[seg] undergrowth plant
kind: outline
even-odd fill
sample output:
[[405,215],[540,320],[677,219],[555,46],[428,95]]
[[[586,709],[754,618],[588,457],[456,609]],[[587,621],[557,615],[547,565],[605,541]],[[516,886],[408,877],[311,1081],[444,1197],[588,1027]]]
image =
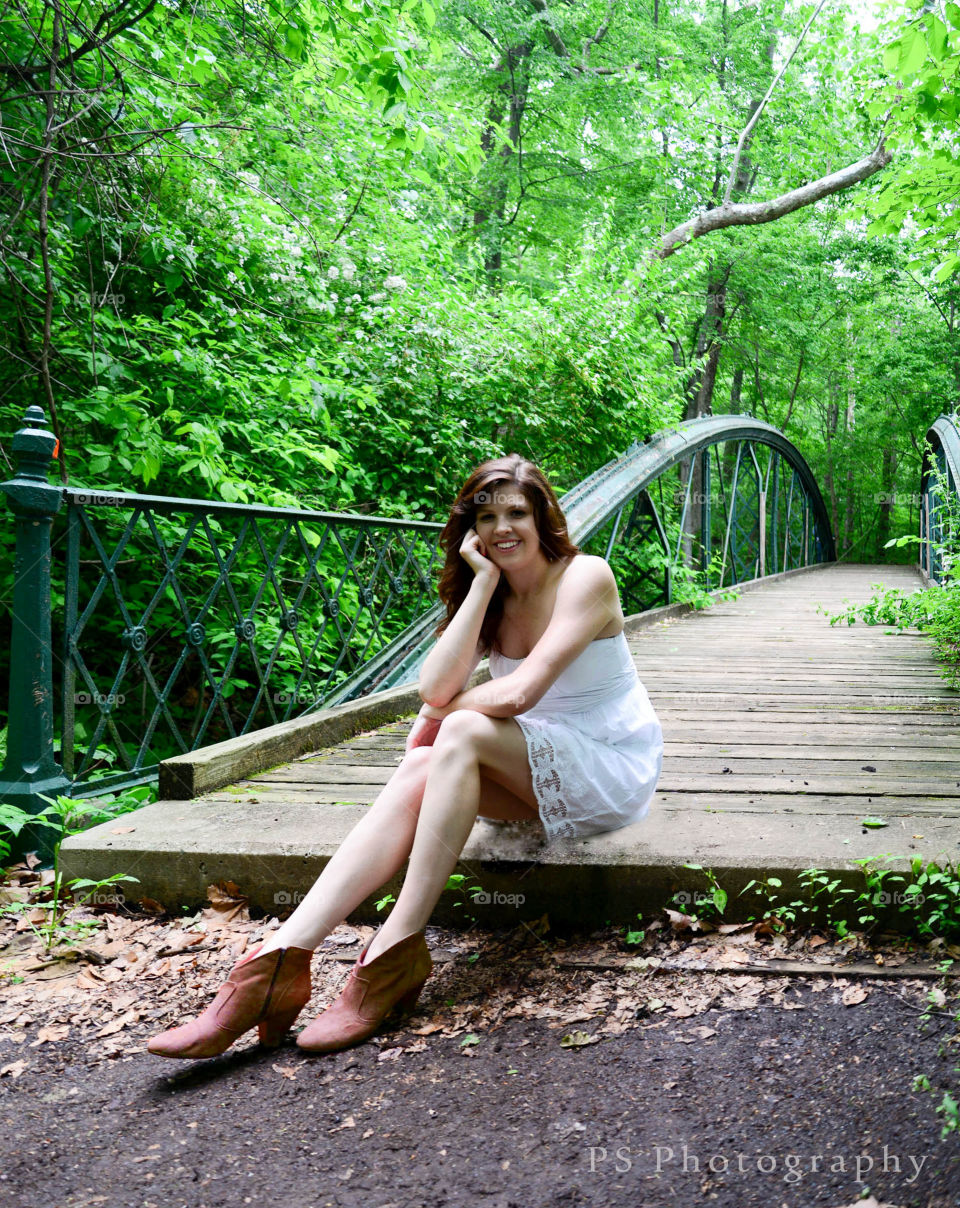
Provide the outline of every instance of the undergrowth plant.
[[[858,605],[844,599],[845,607],[833,613],[818,603],[817,611],[828,618],[831,626],[842,622],[851,625],[860,620],[869,625],[886,625],[899,632],[909,628],[916,628],[929,633],[934,642],[936,654],[942,664],[941,673],[951,688],[960,690],[960,581],[953,571],[960,561],[960,500],[931,452],[929,443],[927,449],[937,487],[941,540],[932,544],[938,554],[942,568],[942,581],[910,592],[873,583],[874,594],[869,601]],[[886,542],[884,549],[924,544],[927,540],[915,534],[906,534]]]
[[[61,796],[54,800],[44,797],[48,805],[36,815],[7,803],[0,804],[0,862],[9,858],[12,842],[28,824],[52,831],[52,879],[49,885],[43,885],[26,901],[11,901],[0,906],[0,914],[14,916],[39,909],[47,912],[47,919],[38,927],[31,922],[30,926],[41,939],[47,951],[60,942],[71,943],[98,925],[94,920],[64,921],[70,908],[96,900],[103,891],[127,882],[137,882],[137,878],[119,872],[103,879],[75,878],[65,881],[60,870],[60,848],[65,837],[136,809],[156,797],[156,790],[149,786],[141,786],[117,795],[100,799],[78,799]],[[110,895],[110,900],[116,901],[116,895]]]

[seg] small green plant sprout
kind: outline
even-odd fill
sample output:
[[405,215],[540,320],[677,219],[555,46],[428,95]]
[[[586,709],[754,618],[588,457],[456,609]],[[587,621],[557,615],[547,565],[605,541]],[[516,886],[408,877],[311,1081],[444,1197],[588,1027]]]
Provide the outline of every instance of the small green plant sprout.
[[710,870],[697,863],[685,863],[682,867],[702,872],[707,880],[709,887],[708,891],[679,891],[673,895],[672,901],[683,909],[683,913],[705,920],[722,917],[727,905],[728,897],[727,893],[720,885],[714,873]]
[[376,902],[375,906],[378,912],[383,910],[389,905],[396,901],[395,895],[388,893]]
[[[468,877],[464,874],[451,874],[444,888],[455,893],[464,893],[470,896],[473,902],[483,902],[488,896],[482,886],[476,884],[466,887],[465,883]],[[461,907],[465,904],[462,899],[455,903],[456,907]]]
[[777,906],[779,895],[774,891],[782,889],[782,881],[776,877],[770,877],[757,880],[752,878],[736,896],[740,897],[752,890],[754,898],[760,899],[762,912],[759,916],[755,914],[748,915],[748,921],[753,922],[759,921],[768,922],[774,931],[784,931],[788,922],[795,920],[795,911],[792,907],[784,905]]
[[[52,829],[55,833],[53,848],[53,874],[49,885],[42,887],[53,895],[47,901],[11,902],[0,908],[0,913],[14,914],[29,909],[43,909],[48,916],[39,929],[30,924],[48,952],[57,942],[72,942],[79,935],[98,925],[91,920],[64,923],[64,917],[70,906],[81,904],[93,898],[101,891],[126,881],[136,882],[136,878],[117,873],[99,882],[77,877],[65,883],[60,871],[60,849],[64,838],[86,828],[92,816],[97,823],[114,817],[118,811],[115,802],[102,803],[60,796],[55,800],[43,796],[48,805],[36,814],[28,814],[8,804],[0,805],[0,821],[13,834],[18,834],[26,823]],[[74,890],[86,890],[80,902],[66,903]],[[121,800],[121,807],[137,808],[142,801],[142,793],[131,799],[138,804],[128,804],[125,798]]]
[[955,1098],[948,1091],[944,1091],[940,1105],[935,1110],[938,1115],[943,1114],[943,1119],[941,1130],[941,1140],[953,1133],[960,1131],[960,1106]]
[[[634,946],[643,943],[647,932],[643,929],[639,930],[632,930],[626,929],[624,937],[624,943],[629,946]],[[642,922],[642,915],[638,913],[637,917],[638,921]]]

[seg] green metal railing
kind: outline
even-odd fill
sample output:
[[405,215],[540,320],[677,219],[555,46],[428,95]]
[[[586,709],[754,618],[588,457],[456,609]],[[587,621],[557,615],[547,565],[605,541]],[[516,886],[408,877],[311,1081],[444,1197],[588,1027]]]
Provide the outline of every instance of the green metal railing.
[[[11,445],[19,463],[16,477],[3,484],[16,520],[16,549],[7,758],[0,772],[0,799],[37,813],[47,796],[91,796],[151,780],[164,758],[416,679],[443,609],[435,603],[440,523],[62,488],[46,481],[56,443],[40,409],[32,406]],[[671,602],[677,576],[699,568],[702,586],[717,588],[836,557],[827,514],[814,478],[798,450],[773,427],[743,415],[691,420],[632,447],[571,489],[561,500],[574,542],[612,563],[627,613]],[[55,719],[60,720],[60,762],[55,747]]]
[[[17,477],[3,485],[18,522],[7,761],[0,773],[0,799],[37,811],[42,795],[93,796],[153,780],[161,759],[284,721],[324,703],[413,622],[434,601],[440,523],[142,495],[74,490],[46,483],[55,440],[39,408],[31,408],[12,445],[20,463]],[[55,761],[55,732],[60,736],[60,764]],[[51,596],[58,602],[51,627]]]
[[[698,567],[702,587],[716,589],[803,566],[836,560],[835,546],[826,507],[811,470],[796,447],[773,426],[747,416],[734,415],[698,418],[662,431],[602,467],[561,497],[571,539],[585,551],[605,557],[615,571],[624,610],[629,614],[672,602],[677,576]],[[351,686],[353,696],[365,692],[375,673],[378,688],[416,681],[443,609],[435,607],[423,616],[404,647],[397,642],[369,667],[370,681],[360,674]]]
[[920,569],[932,582],[941,583],[944,579],[943,547],[945,543],[957,535],[948,532],[947,513],[940,487],[941,480],[954,499],[960,494],[960,436],[955,417],[941,415],[926,433],[920,490]]

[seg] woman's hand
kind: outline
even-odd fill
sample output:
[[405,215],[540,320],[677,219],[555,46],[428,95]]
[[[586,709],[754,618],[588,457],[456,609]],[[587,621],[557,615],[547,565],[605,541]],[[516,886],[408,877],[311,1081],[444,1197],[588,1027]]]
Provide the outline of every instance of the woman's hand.
[[405,748],[406,753],[418,746],[432,746],[439,730],[442,719],[447,713],[443,710],[424,703],[407,738]]
[[460,547],[460,554],[471,567],[478,577],[482,576],[491,579],[493,583],[498,583],[500,575],[500,569],[488,557],[486,548],[473,527],[466,532]]

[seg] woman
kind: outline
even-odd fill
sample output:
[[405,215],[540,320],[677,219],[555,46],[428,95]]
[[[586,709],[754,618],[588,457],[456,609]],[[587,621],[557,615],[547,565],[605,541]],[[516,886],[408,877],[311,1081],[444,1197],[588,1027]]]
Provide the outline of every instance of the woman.
[[[409,862],[403,886],[388,918],[359,957],[339,998],[297,1037],[304,1051],[338,1050],[371,1037],[394,1008],[412,1009],[432,968],[423,931],[478,816],[503,821],[541,821],[549,840],[614,830],[646,816],[662,766],[661,727],[636,673],[623,630],[623,615],[613,574],[605,559],[582,554],[571,542],[554,492],[536,465],[515,454],[478,466],[463,485],[441,537],[447,555],[438,591],[448,611],[421,672],[419,689],[425,703],[408,737],[404,757],[377,800],[344,841],[291,918],[236,964],[216,998],[197,1020],[149,1040],[148,1051],[166,1056],[207,1057],[221,1053],[255,1024],[262,1044],[278,1044],[310,997],[310,961],[314,948],[349,914]],[[489,652],[491,681],[470,689],[465,687],[480,660]]]

